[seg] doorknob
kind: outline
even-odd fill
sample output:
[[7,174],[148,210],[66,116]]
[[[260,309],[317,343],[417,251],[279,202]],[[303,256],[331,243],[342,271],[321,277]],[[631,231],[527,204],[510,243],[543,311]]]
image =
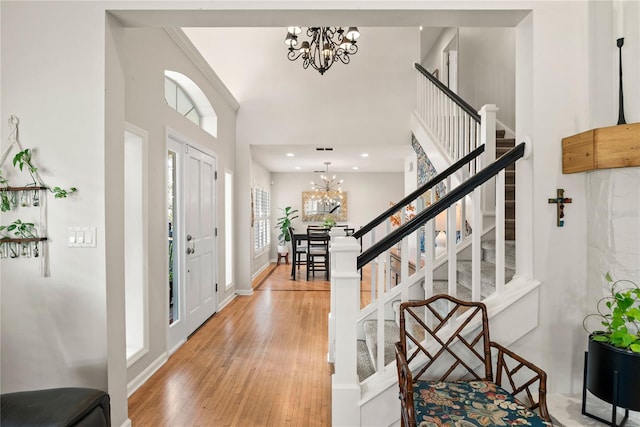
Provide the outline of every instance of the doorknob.
[[193,248],[187,248],[186,251],[187,254],[193,254],[195,251],[195,249]]
[[194,238],[189,234],[187,234],[186,239],[188,241],[190,241]]

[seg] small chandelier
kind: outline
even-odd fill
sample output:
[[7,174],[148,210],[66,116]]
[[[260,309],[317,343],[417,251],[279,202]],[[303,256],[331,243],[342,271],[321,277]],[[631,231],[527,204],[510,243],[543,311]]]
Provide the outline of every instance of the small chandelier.
[[342,190],[340,186],[345,180],[336,180],[336,174],[330,177],[328,174],[328,169],[331,162],[324,162],[326,169],[326,174],[322,174],[320,177],[323,183],[316,184],[313,180],[311,183],[312,189],[318,192],[323,192],[336,191],[342,194]]
[[298,36],[302,31],[301,27],[288,27],[288,32],[284,42],[288,47],[289,52],[287,56],[290,61],[295,61],[301,56],[303,60],[303,68],[306,69],[310,66],[320,72],[321,75],[330,68],[332,64],[338,60],[347,65],[350,61],[350,55],[354,55],[358,50],[356,42],[360,35],[357,27],[348,27],[345,32],[344,27],[309,27],[306,32],[311,41],[304,41],[298,46]]

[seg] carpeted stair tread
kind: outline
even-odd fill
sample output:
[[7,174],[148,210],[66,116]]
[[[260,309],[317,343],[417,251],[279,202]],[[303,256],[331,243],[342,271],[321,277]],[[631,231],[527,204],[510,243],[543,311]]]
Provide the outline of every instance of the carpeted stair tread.
[[371,360],[367,346],[365,340],[357,340],[357,353],[358,357],[357,362],[357,370],[358,376],[360,381],[362,381],[375,373],[375,368]]
[[[456,293],[456,298],[467,301],[471,301],[471,289],[463,286],[458,283],[456,290],[457,294]],[[434,295],[439,294],[448,294],[448,281],[444,280],[434,280]]]
[[[494,240],[487,240],[481,242],[482,254],[482,259],[491,263],[495,264],[495,258],[496,244]],[[515,241],[511,240],[507,240],[505,243],[505,266],[511,269],[515,269]]]
[[[385,361],[385,365],[390,363],[395,360],[395,354],[394,343],[400,340],[399,331],[399,327],[395,320],[385,320],[385,329],[384,333],[385,343],[384,355]],[[363,324],[365,339],[373,365],[377,365],[377,320],[365,320]]]
[[[492,294],[495,290],[495,264],[485,261],[481,261],[481,296],[484,298]],[[471,272],[472,268],[472,261],[458,261],[457,268],[457,274],[458,284],[471,289],[471,284],[472,276]],[[505,282],[509,282],[515,273],[513,269],[506,267],[505,270]]]

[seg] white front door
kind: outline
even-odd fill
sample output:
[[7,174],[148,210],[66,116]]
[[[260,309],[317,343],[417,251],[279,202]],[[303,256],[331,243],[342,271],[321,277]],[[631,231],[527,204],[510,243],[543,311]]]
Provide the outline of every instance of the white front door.
[[216,211],[216,162],[215,157],[202,151],[190,144],[183,138],[170,131],[167,140],[168,155],[167,172],[167,201],[169,242],[168,260],[169,264],[168,285],[168,352],[173,353],[189,336],[217,310],[217,300],[216,285],[217,278]]
[[187,146],[186,162],[185,215],[186,293],[187,334],[191,334],[210,317],[214,314],[217,307],[216,296],[216,238],[215,215],[216,206],[215,199],[215,179],[216,169],[215,158],[191,146]]

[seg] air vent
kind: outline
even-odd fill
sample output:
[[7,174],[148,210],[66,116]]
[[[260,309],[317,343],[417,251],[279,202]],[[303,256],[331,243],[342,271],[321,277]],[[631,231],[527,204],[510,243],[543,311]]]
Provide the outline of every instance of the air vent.
[[331,147],[316,147],[316,151],[332,151],[335,150]]

